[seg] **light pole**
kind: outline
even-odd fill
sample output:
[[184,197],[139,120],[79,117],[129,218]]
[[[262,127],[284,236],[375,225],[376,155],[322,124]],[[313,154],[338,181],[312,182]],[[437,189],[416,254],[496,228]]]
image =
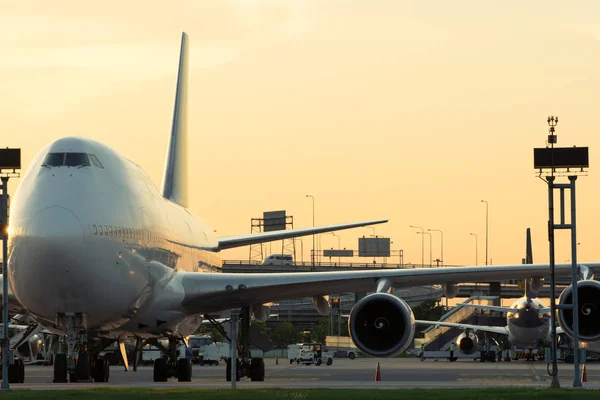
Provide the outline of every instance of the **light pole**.
[[[318,251],[322,251],[321,239],[323,235],[335,235],[335,233],[331,232],[326,232],[318,234]],[[319,253],[318,257],[318,261],[320,264],[320,257],[321,255]]]
[[[315,226],[315,200],[314,196],[310,195],[307,194],[306,197],[312,199],[312,215],[313,229]],[[316,238],[314,234],[312,235],[313,239],[313,244],[311,254],[311,260],[313,267],[315,264],[315,248]]]
[[428,229],[428,231],[433,231],[440,232],[441,238],[441,252],[440,261],[443,266],[444,264],[443,247],[443,234],[442,230],[438,229]]
[[488,239],[489,233],[488,226],[489,228],[488,207],[488,202],[485,200],[481,200],[481,202],[485,203],[486,207],[486,225],[485,230],[486,228],[486,258],[485,265],[488,265]]
[[[338,242],[338,253],[339,252],[341,249],[340,239],[339,235],[335,234],[335,232],[331,232],[332,235],[336,237],[337,237]],[[338,254],[338,265],[341,265],[341,256]]]
[[429,237],[430,242],[429,243],[430,257],[429,262],[430,260],[429,266],[432,267],[432,237],[431,233],[427,232],[417,232],[417,234],[426,235],[430,236]]
[[478,246],[477,241],[478,243],[477,235],[474,233],[470,233],[471,236],[472,234],[475,238],[475,257],[476,261],[475,265],[478,265]]
[[302,238],[293,238],[291,239],[295,242],[298,241],[300,242],[301,250],[301,262],[304,266],[303,255],[303,242]]
[[[422,262],[421,267],[424,267],[424,236],[422,236],[422,244],[421,248],[422,256]],[[414,226],[411,225],[410,227],[412,228],[421,229],[422,233],[424,233],[424,229],[422,227]]]

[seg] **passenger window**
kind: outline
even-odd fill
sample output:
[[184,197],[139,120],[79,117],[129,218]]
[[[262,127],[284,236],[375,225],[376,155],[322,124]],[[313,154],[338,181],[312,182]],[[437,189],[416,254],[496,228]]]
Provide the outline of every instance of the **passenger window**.
[[93,234],[96,235],[98,234],[97,227],[96,225],[93,225]]
[[98,227],[99,231],[99,235],[103,235],[103,232],[102,227],[100,224]]
[[93,154],[89,154],[89,157],[92,162],[94,165],[95,166],[103,169],[103,166],[96,156]]
[[109,226],[108,228],[109,232],[109,236],[113,236],[112,227],[113,226]]
[[104,233],[104,235],[107,236],[108,234],[108,230],[107,226],[105,226],[103,227]]
[[77,167],[90,166],[90,163],[88,157],[86,153],[66,153],[65,164],[66,166],[73,167]]
[[42,164],[42,166],[51,167],[62,166],[63,164],[65,153],[49,153]]

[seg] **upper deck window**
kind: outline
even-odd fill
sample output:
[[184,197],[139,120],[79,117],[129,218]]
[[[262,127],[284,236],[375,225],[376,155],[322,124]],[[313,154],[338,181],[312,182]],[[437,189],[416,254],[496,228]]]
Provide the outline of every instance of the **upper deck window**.
[[64,162],[64,159],[65,153],[48,153],[42,165],[43,166],[51,167],[58,166],[62,166]]
[[71,167],[90,166],[90,162],[87,154],[85,153],[66,153],[65,164],[67,166]]

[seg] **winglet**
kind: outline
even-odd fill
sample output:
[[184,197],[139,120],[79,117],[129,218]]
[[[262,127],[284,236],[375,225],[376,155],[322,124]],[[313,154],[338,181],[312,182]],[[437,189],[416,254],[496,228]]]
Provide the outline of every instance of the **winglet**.
[[186,207],[188,206],[187,185],[187,107],[188,53],[188,36],[184,31],[182,34],[179,67],[171,133],[168,148],[162,185],[162,193],[165,198]]

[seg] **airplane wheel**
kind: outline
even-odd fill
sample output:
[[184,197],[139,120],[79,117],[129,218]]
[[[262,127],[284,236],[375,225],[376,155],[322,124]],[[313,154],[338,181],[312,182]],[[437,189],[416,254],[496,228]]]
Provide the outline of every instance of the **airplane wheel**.
[[[231,358],[227,358],[226,369],[226,381],[230,382],[231,380]],[[236,364],[236,381],[239,381],[240,379],[241,372],[239,360]]]
[[109,382],[109,376],[110,366],[108,360],[102,359],[96,359],[95,364],[94,362],[93,377],[95,382]]
[[154,360],[153,374],[154,382],[167,382],[167,363],[165,359],[163,358],[159,358]]
[[53,383],[67,383],[67,357],[65,353],[60,353],[55,355],[54,360],[54,374]]
[[19,364],[19,359],[15,359],[13,364],[9,364],[8,373],[8,379],[9,383],[19,383],[19,373],[20,369]]
[[77,381],[90,381],[90,364],[89,355],[87,352],[83,352],[78,355],[76,366],[76,377]]
[[251,381],[264,381],[265,374],[265,370],[264,361],[262,358],[253,358],[251,361]]
[[192,365],[190,360],[188,359],[180,359],[177,363],[177,372],[176,370],[177,377],[179,382],[191,382],[192,374]]
[[23,360],[19,359],[19,383],[24,383],[25,375],[25,371],[24,364]]

